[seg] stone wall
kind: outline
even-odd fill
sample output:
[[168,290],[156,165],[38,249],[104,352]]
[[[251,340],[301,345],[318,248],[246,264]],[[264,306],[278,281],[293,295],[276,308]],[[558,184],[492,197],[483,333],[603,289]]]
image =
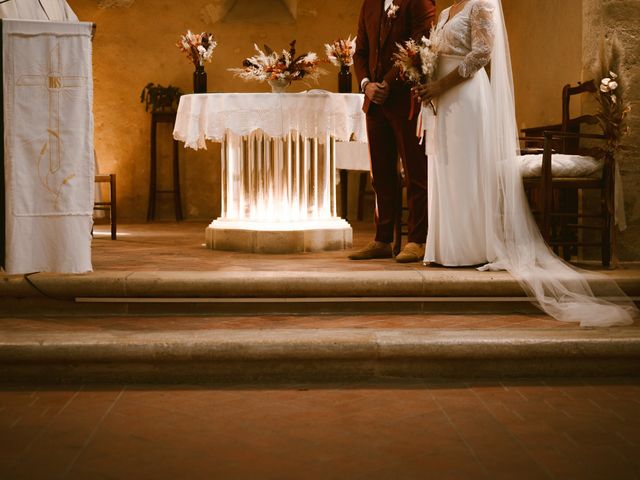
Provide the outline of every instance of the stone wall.
[[[581,78],[582,0],[503,0],[503,8],[510,42],[518,122],[520,128],[557,123],[561,120],[562,89],[565,84],[578,82]],[[579,114],[580,105],[576,104],[573,108],[575,114]]]
[[[628,86],[627,95],[633,107],[629,120],[631,135],[625,140],[626,150],[620,152],[617,157],[621,166],[625,191],[625,201],[627,216],[628,230],[619,235],[619,255],[622,260],[640,260],[640,90],[638,86],[640,82],[640,0],[584,0],[583,9],[583,79],[593,78],[591,71],[593,62],[596,57],[600,38],[615,32],[625,47],[625,66],[621,73],[627,80]],[[593,104],[586,102],[584,106],[585,112],[592,112]]]
[[[191,91],[192,68],[174,46],[179,34],[189,29],[213,31],[220,45],[214,54],[213,63],[207,66],[210,91],[267,91],[268,87],[236,80],[226,69],[238,65],[243,58],[251,53],[253,42],[282,48],[295,38],[301,49],[321,52],[323,43],[337,37],[356,33],[361,0],[270,0],[266,2],[259,0],[194,0],[187,2],[158,0],[68,0],[82,20],[97,22],[98,27],[94,45],[96,147],[101,171],[117,173],[119,209],[123,221],[140,221],[145,219],[148,189],[149,116],[139,102],[140,90],[149,82],[178,85],[186,92]],[[506,0],[504,7],[512,47],[519,125],[529,126],[560,121],[560,92],[562,85],[579,80],[581,70],[580,51],[582,32],[580,0]],[[219,213],[219,153],[216,145],[211,144],[206,152],[181,151],[181,166],[184,213],[188,219],[210,220]],[[169,131],[164,129],[160,131],[161,188],[171,187]],[[172,219],[172,201],[169,195],[159,200],[159,218]],[[249,4],[259,5],[273,3],[268,22],[262,20],[268,15],[252,16]],[[319,88],[336,90],[336,69],[328,66],[330,73],[320,81]],[[453,2],[442,0],[437,3],[440,10]],[[293,91],[309,88],[301,83]]]

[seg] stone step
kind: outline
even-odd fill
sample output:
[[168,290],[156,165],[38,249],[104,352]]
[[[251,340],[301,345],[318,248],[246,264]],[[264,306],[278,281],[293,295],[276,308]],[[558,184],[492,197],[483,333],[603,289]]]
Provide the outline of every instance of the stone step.
[[[273,313],[329,313],[404,312],[461,311],[534,311],[523,291],[515,280],[506,272],[479,272],[471,269],[457,270],[437,270],[422,269],[401,271],[298,272],[294,271],[253,272],[97,272],[85,275],[38,274],[0,277],[0,315],[100,313],[105,314],[198,314]],[[607,272],[629,296],[640,299],[640,272],[620,269]]]
[[392,378],[456,378],[632,376],[640,375],[640,328],[629,327],[617,329],[544,328],[524,329],[348,328],[309,328],[154,330],[100,329],[80,331],[33,331],[3,331],[0,337],[0,382],[183,383],[329,381]]

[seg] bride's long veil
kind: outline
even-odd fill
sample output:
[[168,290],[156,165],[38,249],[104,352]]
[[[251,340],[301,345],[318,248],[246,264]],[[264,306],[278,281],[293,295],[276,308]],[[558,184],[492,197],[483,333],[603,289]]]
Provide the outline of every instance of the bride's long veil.
[[614,281],[605,275],[579,270],[567,264],[552,253],[543,240],[530,211],[524,191],[517,156],[519,152],[518,134],[515,113],[513,80],[507,34],[500,0],[488,0],[494,7],[495,36],[491,64],[491,86],[494,103],[492,115],[493,132],[486,140],[491,143],[488,150],[495,152],[499,191],[496,198],[492,192],[486,192],[488,205],[493,204],[497,206],[496,214],[491,218],[490,240],[496,249],[497,260],[483,269],[506,269],[514,276],[523,288],[545,312],[561,321],[578,322],[583,326],[607,326],[631,324],[638,311],[634,304],[622,291]]

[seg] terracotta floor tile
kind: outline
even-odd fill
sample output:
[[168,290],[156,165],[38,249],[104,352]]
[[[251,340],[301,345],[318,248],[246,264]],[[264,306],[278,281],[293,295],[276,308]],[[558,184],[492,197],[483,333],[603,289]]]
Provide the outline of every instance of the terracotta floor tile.
[[[33,427],[17,435],[6,422],[0,425],[0,439],[18,446],[0,457],[0,478],[54,478],[67,472],[67,478],[160,479],[188,478],[363,479],[458,478],[462,479],[531,478],[599,478],[636,479],[640,464],[637,445],[627,440],[640,437],[640,425],[610,415],[609,409],[626,407],[625,414],[640,418],[640,405],[632,400],[639,380],[621,379],[597,385],[557,380],[553,382],[480,382],[349,385],[232,386],[216,389],[203,386],[83,388],[80,392],[62,387],[38,390],[36,403],[31,390],[0,388],[0,416],[12,409],[20,412],[22,422]],[[581,396],[587,391],[604,405],[595,405]],[[41,419],[44,405],[59,413]],[[607,388],[617,391],[616,397],[602,394]],[[75,395],[64,410],[59,406]],[[556,409],[547,405],[557,401]]]

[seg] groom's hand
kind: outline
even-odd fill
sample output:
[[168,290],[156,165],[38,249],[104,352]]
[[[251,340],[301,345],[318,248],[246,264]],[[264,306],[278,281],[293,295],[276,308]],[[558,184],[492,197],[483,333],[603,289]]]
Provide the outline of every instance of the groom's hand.
[[389,95],[390,91],[390,86],[385,82],[377,83],[379,82],[368,82],[365,87],[365,95],[374,103],[380,105],[384,103],[387,99]]

